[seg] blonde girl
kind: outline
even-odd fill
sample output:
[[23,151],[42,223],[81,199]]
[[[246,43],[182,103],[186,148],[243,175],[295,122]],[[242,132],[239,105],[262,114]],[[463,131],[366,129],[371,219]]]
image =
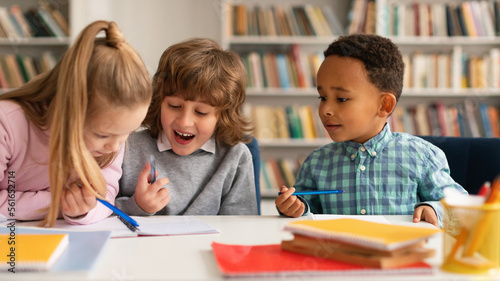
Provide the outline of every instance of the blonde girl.
[[[53,70],[39,75],[20,88],[0,96],[0,193],[0,215],[19,220],[44,220],[43,225],[53,226],[56,219],[62,217],[70,223],[85,224],[95,222],[110,215],[111,211],[101,204],[97,204],[96,196],[113,202],[118,191],[118,181],[121,176],[121,165],[123,158],[123,144],[131,132],[138,128],[145,117],[152,93],[149,76],[143,61],[135,50],[125,42],[120,30],[114,22],[96,21],[86,27]],[[102,31],[105,36],[98,36]]]
[[[248,121],[242,114],[242,105],[245,99],[246,73],[240,58],[236,53],[223,50],[213,39],[195,38],[171,46],[163,53],[153,80],[153,100],[144,123],[148,129],[131,135],[129,142],[130,149],[125,158],[123,167],[124,173],[120,183],[120,191],[116,204],[131,215],[232,215],[257,214],[257,208],[252,160],[250,152],[244,143],[251,130]],[[148,174],[149,164],[143,164],[148,162],[150,155],[155,155],[159,181],[150,184]],[[138,167],[144,167],[141,171]]]

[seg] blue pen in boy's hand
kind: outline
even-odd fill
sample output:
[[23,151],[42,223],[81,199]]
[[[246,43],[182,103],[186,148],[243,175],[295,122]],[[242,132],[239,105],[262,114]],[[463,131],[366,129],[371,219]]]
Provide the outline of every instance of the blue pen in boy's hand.
[[[303,192],[297,191],[292,194],[293,195],[311,195],[328,194],[332,194],[343,193],[343,190],[319,190],[317,191],[301,191]],[[283,193],[279,192],[278,195],[280,195]]]
[[150,157],[150,169],[151,183],[154,183],[156,180],[156,174],[155,161],[155,157],[156,156],[152,155]]

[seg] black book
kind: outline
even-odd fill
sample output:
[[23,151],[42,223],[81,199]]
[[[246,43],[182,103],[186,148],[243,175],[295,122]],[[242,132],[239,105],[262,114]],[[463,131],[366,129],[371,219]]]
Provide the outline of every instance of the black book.
[[495,32],[496,36],[500,36],[500,3],[499,1],[495,1],[494,4],[494,8],[495,26]]
[[461,5],[457,5],[456,9],[457,15],[457,16],[462,33],[463,36],[469,36],[467,28],[465,24],[465,22]]
[[26,12],[25,13],[25,17],[28,23],[31,27],[33,31],[33,36],[36,37],[49,37],[54,36],[50,30],[39,16],[36,10],[35,9],[31,9]]
[[452,13],[450,5],[446,5],[445,9],[446,11],[446,15],[447,31],[447,35],[450,36],[456,36],[456,28],[454,24],[453,19]]

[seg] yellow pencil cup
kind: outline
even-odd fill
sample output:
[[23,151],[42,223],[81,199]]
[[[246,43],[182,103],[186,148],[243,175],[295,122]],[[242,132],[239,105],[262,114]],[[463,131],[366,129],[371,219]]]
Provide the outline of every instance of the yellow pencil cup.
[[441,200],[445,208],[445,214],[443,220],[444,225],[443,244],[443,258],[442,269],[449,272],[472,274],[484,274],[489,273],[494,274],[500,272],[500,204],[484,204],[480,206],[452,206]]

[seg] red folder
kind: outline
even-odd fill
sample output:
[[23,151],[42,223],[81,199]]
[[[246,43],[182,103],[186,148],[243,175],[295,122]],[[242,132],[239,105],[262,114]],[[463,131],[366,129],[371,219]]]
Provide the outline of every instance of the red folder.
[[381,274],[432,274],[433,270],[432,266],[424,262],[420,262],[402,267],[387,269],[376,269],[359,265],[311,256],[282,250],[280,244],[264,245],[232,245],[213,242],[212,247],[219,269],[224,276],[257,276],[261,275],[265,276],[278,275],[316,275],[321,274],[326,275]]

